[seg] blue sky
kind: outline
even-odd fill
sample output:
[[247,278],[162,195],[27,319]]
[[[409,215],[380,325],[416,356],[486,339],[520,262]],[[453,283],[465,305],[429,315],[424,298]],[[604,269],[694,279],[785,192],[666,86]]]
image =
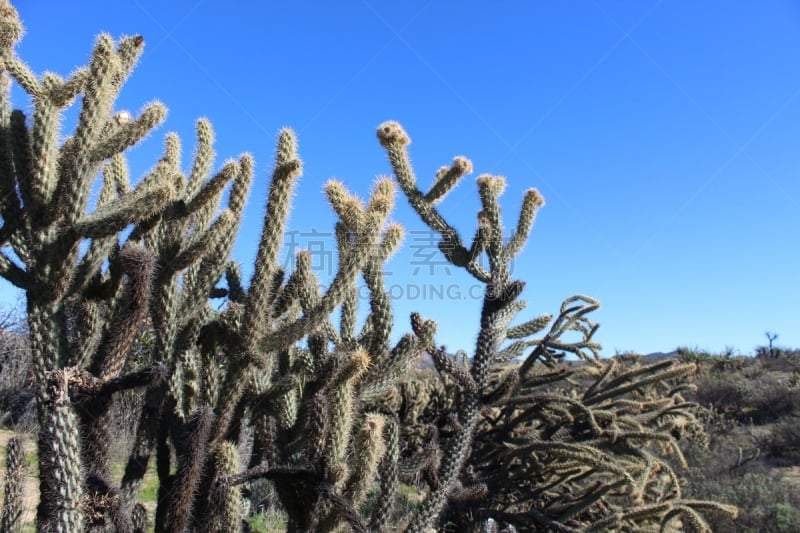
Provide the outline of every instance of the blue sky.
[[[334,220],[321,192],[326,180],[335,176],[365,198],[375,177],[391,172],[374,131],[386,119],[400,120],[412,137],[411,154],[421,185],[428,187],[437,168],[463,153],[473,161],[476,171],[443,201],[442,209],[467,240],[472,236],[478,204],[474,179],[483,172],[506,176],[509,184],[502,199],[508,227],[514,224],[523,190],[535,185],[547,198],[527,246],[514,265],[514,276],[527,280],[528,317],[557,310],[563,299],[578,292],[601,300],[599,340],[608,356],[617,350],[668,351],[682,345],[718,351],[730,346],[745,353],[766,342],[764,331],[776,331],[779,345],[800,346],[798,266],[800,262],[800,5],[792,1],[462,2],[432,1],[242,2],[138,0],[60,2],[16,1],[27,32],[17,52],[38,74],[48,69],[64,75],[88,60],[94,36],[102,30],[117,36],[141,33],[147,42],[142,60],[124,90],[117,108],[135,111],[157,98],[171,109],[167,124],[129,154],[136,176],[156,162],[165,131],[177,131],[183,137],[185,161],[190,161],[194,120],[206,115],[216,127],[218,164],[247,150],[256,156],[257,177],[235,254],[248,274],[257,243],[277,129],[289,125],[298,132],[304,168],[290,222],[297,246],[314,248],[323,279],[326,253],[335,250],[331,232]],[[469,276],[433,258],[430,236],[401,196],[394,217],[409,230],[404,247],[387,266],[400,333],[408,329],[407,314],[415,309],[439,322],[439,343],[470,350],[475,338],[480,302]],[[14,293],[4,282],[0,296],[12,301]],[[286,260],[295,246],[287,239]],[[27,106],[16,91],[16,106]]]

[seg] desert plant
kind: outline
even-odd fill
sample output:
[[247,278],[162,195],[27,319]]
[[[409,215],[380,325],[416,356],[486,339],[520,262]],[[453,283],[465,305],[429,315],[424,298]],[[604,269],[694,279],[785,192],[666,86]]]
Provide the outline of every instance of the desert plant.
[[800,464],[800,417],[796,416],[789,416],[774,425],[769,434],[763,437],[761,445],[769,457],[774,459],[780,464],[791,466]]
[[0,533],[12,533],[20,530],[21,525],[20,521],[22,512],[22,489],[23,479],[26,467],[22,442],[22,438],[18,436],[9,440],[6,449],[4,491],[2,514],[0,518]]
[[[473,242],[466,247],[458,233],[442,216],[435,205],[455,182],[450,169],[442,167],[428,193],[419,190],[408,156],[409,137],[396,122],[382,124],[377,135],[387,152],[398,183],[418,216],[441,236],[440,249],[447,259],[486,285],[478,339],[471,361],[453,359],[443,347],[425,346],[441,376],[450,402],[442,402],[429,413],[425,433],[427,461],[419,462],[427,496],[408,526],[409,531],[425,531],[442,512],[443,522],[458,531],[482,527],[489,519],[522,531],[630,528],[664,528],[680,517],[702,529],[708,527],[697,511],[704,510],[733,511],[722,505],[683,499],[677,478],[663,453],[674,453],[679,463],[684,461],[675,438],[702,430],[681,393],[688,387],[678,380],[695,371],[695,365],[667,361],[645,366],[632,359],[627,369],[615,360],[600,362],[594,337],[597,327],[588,316],[600,304],[584,295],[566,299],[556,319],[546,314],[511,325],[527,305],[519,297],[524,283],[510,278],[510,263],[526,241],[537,210],[544,204],[541,195],[533,188],[526,193],[515,231],[507,243],[502,242],[503,227],[498,198],[506,185],[503,179],[485,174],[476,180],[482,205]],[[587,363],[573,370],[559,363],[568,352]],[[456,157],[452,168],[472,166],[464,159]],[[576,386],[578,377],[588,378],[588,385]],[[521,364],[510,363],[523,355]]]
[[776,357],[776,353],[773,346],[774,341],[778,338],[778,334],[771,332],[765,332],[765,336],[767,337],[768,341],[768,348],[770,357]]
[[[525,284],[511,278],[510,261],[522,250],[543,197],[533,188],[526,193],[513,237],[505,244],[499,202],[505,180],[485,174],[476,180],[482,207],[469,248],[435,206],[472,167],[462,156],[440,170],[426,194],[419,190],[407,156],[408,134],[394,121],[380,125],[377,137],[389,156],[395,179],[379,179],[365,203],[334,180],[324,188],[337,220],[338,271],[323,293],[306,252],[299,252],[293,272],[284,272],[277,261],[293,190],[302,168],[293,131],[280,131],[253,276],[246,287],[230,252],[253,175],[253,160],[247,153],[213,173],[213,132],[207,120],[198,121],[196,149],[188,171],[182,170],[180,141],[175,134],[166,135],[163,158],[133,187],[124,153],[164,120],[166,109],[160,102],[148,105],[137,117],[114,109],[116,97],[142,51],[143,38],[99,36],[89,64],[65,79],[49,72],[37,77],[12,51],[22,29],[12,5],[0,0],[0,238],[0,274],[25,292],[39,425],[40,531],[142,531],[149,521],[138,497],[147,467],[154,461],[160,484],[154,521],[156,531],[238,531],[244,522],[243,485],[269,480],[291,531],[385,530],[398,524],[395,505],[401,477],[416,473],[423,499],[403,528],[415,533],[452,523],[482,528],[491,519],[507,528],[557,530],[666,527],[680,520],[706,529],[702,513],[734,510],[717,503],[684,499],[672,467],[662,456],[670,452],[681,459],[675,440],[696,426],[679,380],[695,366],[669,362],[627,368],[597,359],[596,324],[587,317],[599,304],[584,295],[567,298],[555,320],[548,314],[510,325],[526,304],[519,298]],[[394,318],[381,267],[402,241],[403,228],[389,221],[396,183],[425,223],[440,234],[443,255],[485,285],[477,344],[471,358],[454,359],[435,342],[436,323],[414,312],[410,332],[391,346]],[[110,474],[115,400],[129,390],[140,390],[135,436],[120,484]],[[33,99],[32,121],[8,102],[11,78]],[[62,140],[59,117],[81,96],[75,133]],[[432,357],[440,377],[418,377],[411,371],[424,352]],[[359,276],[369,291],[369,313],[359,328],[357,310]],[[565,351],[581,357],[588,365],[567,372],[556,364]],[[585,390],[569,389],[570,378],[590,380]],[[99,177],[97,205],[90,206],[90,190]],[[564,389],[543,393],[543,386],[563,381]],[[223,299],[224,305],[211,307],[209,299]],[[425,392],[410,405],[413,390]],[[329,318],[340,311],[338,328]]]
[[704,498],[711,498],[730,502],[739,508],[739,515],[735,521],[728,516],[720,515],[715,523],[714,531],[721,533],[749,532],[788,533],[795,531],[800,517],[800,499],[795,496],[790,485],[777,479],[762,468],[754,466],[744,471],[731,471],[728,464],[717,464],[713,454],[708,454],[698,466],[690,469],[688,491],[690,495],[702,494]]
[[792,386],[791,379],[777,377],[772,373],[762,373],[756,381],[747,374],[753,374],[746,369],[740,372],[724,371],[697,379],[697,391],[691,394],[692,399],[704,406],[712,406],[732,419],[742,422],[749,422],[760,424],[777,421],[797,413],[800,402],[800,390]]
[[[236,485],[232,473],[251,463],[271,467],[262,476],[273,479],[295,529],[306,528],[309,519],[327,528],[360,520],[352,506],[359,507],[381,460],[384,427],[392,426],[381,414],[362,412],[353,391],[367,379],[372,395],[392,386],[420,352],[413,335],[388,354],[391,313],[382,286],[380,264],[401,241],[401,227],[384,224],[392,207],[393,184],[388,179],[378,183],[368,205],[363,205],[336,182],[328,184],[328,196],[339,216],[340,268],[326,293],[320,294],[306,254],[300,254],[295,272],[286,279],[277,262],[293,187],[301,170],[293,132],[285,129],[280,136],[254,275],[246,291],[228,257],[253,173],[248,154],[209,177],[213,159],[211,126],[205,121],[198,122],[198,144],[189,174],[181,172],[179,138],[167,135],[163,159],[132,189],[123,152],[164,119],[165,107],[152,103],[134,120],[128,112],[113,112],[113,101],[143,48],[140,36],[114,43],[108,35],[99,36],[90,64],[65,81],[51,72],[37,78],[12,52],[22,29],[11,5],[2,3],[3,114],[2,119],[3,252],[0,273],[25,292],[38,400],[40,485],[39,528],[67,531],[112,528],[127,532],[141,527],[136,497],[151,456],[155,455],[160,484],[155,524],[158,531],[186,530],[216,523],[224,531],[236,527]],[[133,388],[146,390],[134,445],[119,487],[110,479],[111,406],[119,392]],[[362,270],[374,295],[368,327],[355,339],[352,320],[344,320],[339,334],[331,329],[327,316],[344,301],[343,315],[355,317],[355,278]],[[9,75],[34,99],[34,118],[29,126],[22,111],[9,111]],[[126,370],[137,336],[146,323],[153,331],[152,349],[140,368]],[[75,133],[59,146],[59,115],[82,94],[81,108]],[[299,491],[307,491],[318,510],[291,513]],[[99,170],[103,180],[96,208],[89,210],[89,191]],[[251,459],[244,443],[250,421],[256,429],[257,454]],[[214,216],[226,185],[232,182],[227,209]],[[212,311],[208,298],[229,297],[224,311]],[[299,438],[310,425],[327,428],[313,439]],[[391,359],[385,369],[371,363],[380,356]],[[308,350],[294,346],[308,336]],[[229,504],[213,506],[221,494]],[[423,321],[423,330],[432,331],[432,322]],[[224,275],[227,288],[216,286]],[[269,429],[279,431],[277,443]]]

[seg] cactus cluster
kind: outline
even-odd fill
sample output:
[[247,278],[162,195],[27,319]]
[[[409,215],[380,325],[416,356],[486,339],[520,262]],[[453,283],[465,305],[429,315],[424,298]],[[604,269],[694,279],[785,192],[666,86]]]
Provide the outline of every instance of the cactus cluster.
[[[335,180],[324,188],[336,216],[338,270],[323,292],[307,252],[298,252],[294,269],[285,273],[278,260],[293,191],[302,170],[295,134],[287,128],[279,133],[253,276],[246,286],[230,253],[255,170],[248,153],[214,171],[213,131],[207,120],[197,122],[195,154],[184,171],[178,136],[167,134],[161,159],[133,185],[124,153],[164,120],[167,109],[160,103],[149,104],[136,116],[115,108],[115,99],[143,49],[142,37],[98,37],[89,65],[64,79],[50,72],[38,77],[13,52],[22,30],[12,5],[0,0],[0,274],[25,292],[38,399],[40,500],[37,517],[39,531],[241,531],[248,506],[243,487],[268,479],[292,531],[427,531],[432,528],[556,531],[665,528],[679,520],[707,529],[702,513],[733,510],[720,504],[684,500],[667,454],[681,458],[676,439],[696,424],[675,380],[691,370],[690,365],[665,364],[623,369],[598,359],[590,313],[599,304],[583,295],[566,300],[557,317],[540,316],[511,325],[524,309],[523,281],[512,279],[510,264],[524,246],[543,198],[534,188],[526,192],[512,237],[505,242],[499,199],[506,182],[488,174],[476,179],[481,203],[474,237],[468,247],[435,206],[473,167],[463,156],[439,170],[429,191],[419,190],[408,156],[409,137],[397,122],[383,123],[377,138],[386,151],[395,177],[378,180],[364,202]],[[473,356],[456,358],[435,342],[436,323],[414,312],[409,332],[392,345],[394,318],[381,267],[403,241],[403,227],[390,221],[397,186],[427,226],[439,233],[442,255],[486,286]],[[121,482],[111,477],[112,407],[121,392],[136,389],[144,397]],[[153,464],[159,479],[157,509],[151,518],[138,500],[144,474]],[[410,518],[395,511],[400,483],[412,484],[423,500]],[[8,87],[12,78],[33,100],[33,117],[11,107]],[[79,99],[80,113],[74,133],[62,136],[59,117]],[[370,291],[368,315],[359,324],[357,302],[360,282]],[[565,351],[577,355],[586,365],[571,371],[558,364]],[[433,359],[437,374],[415,369],[424,353]],[[94,181],[101,180],[96,201],[90,202]],[[12,502],[2,518],[17,516]]]

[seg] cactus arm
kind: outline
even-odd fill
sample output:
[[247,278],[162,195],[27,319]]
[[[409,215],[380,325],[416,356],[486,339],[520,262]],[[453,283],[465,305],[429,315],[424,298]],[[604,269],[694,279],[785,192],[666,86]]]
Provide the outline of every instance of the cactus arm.
[[112,120],[117,125],[116,130],[113,134],[109,135],[93,146],[89,156],[89,162],[101,162],[111,158],[138,144],[150,132],[165,121],[167,112],[166,107],[158,101],[147,106],[135,120],[131,120],[120,114],[116,115]]
[[10,259],[2,252],[0,252],[0,274],[8,281],[20,289],[26,290],[29,286],[30,281],[27,273]]
[[277,258],[282,241],[289,209],[290,198],[297,179],[302,171],[302,166],[297,154],[297,146],[294,132],[286,129],[280,132],[276,153],[275,168],[270,186],[261,237],[257,254],[254,273],[250,285],[245,314],[245,328],[249,333],[246,351],[252,352],[263,334],[263,318],[269,315],[268,310],[272,295],[270,290],[272,274],[277,269]]

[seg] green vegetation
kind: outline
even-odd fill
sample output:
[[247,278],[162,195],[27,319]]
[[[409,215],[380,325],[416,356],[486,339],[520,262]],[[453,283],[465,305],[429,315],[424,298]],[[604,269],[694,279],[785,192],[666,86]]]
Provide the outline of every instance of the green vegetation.
[[800,430],[800,404],[796,403],[800,373],[800,350],[772,349],[778,356],[769,356],[770,350],[759,348],[755,357],[737,357],[683,352],[678,355],[682,358],[691,357],[699,362],[698,372],[693,379],[697,391],[690,396],[702,406],[701,415],[709,437],[703,446],[695,444],[687,445],[687,458],[691,466],[685,474],[690,495],[736,504],[740,512],[736,521],[721,516],[714,529],[720,532],[794,532],[800,519],[800,476],[796,473],[800,465]]
[[286,530],[286,518],[283,514],[275,512],[266,512],[252,515],[249,519],[248,523],[253,533],[279,533]]

